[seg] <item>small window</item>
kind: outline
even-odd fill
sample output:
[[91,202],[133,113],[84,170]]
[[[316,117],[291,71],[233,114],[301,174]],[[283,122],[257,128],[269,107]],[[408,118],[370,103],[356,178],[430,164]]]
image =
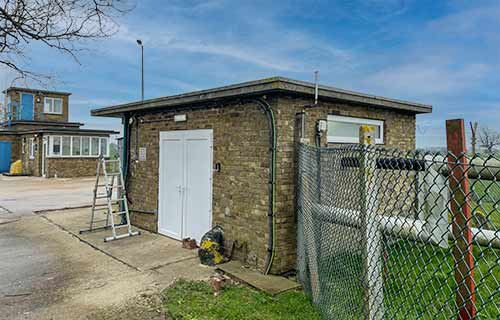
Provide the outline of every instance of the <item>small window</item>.
[[375,143],[380,144],[384,143],[383,133],[384,131],[384,122],[380,120],[376,120],[360,118],[340,116],[332,115],[328,115],[328,126],[327,130],[328,140],[329,143],[359,143],[359,129],[361,125],[370,125],[375,127]]
[[99,145],[100,139],[96,137],[92,137],[91,140],[91,155],[94,156],[98,156],[99,154]]
[[70,156],[71,154],[71,137],[69,136],[63,136],[62,139],[62,155],[65,156]]
[[108,139],[106,138],[100,138],[100,154],[104,156],[108,156]]
[[61,137],[52,137],[52,155],[59,156],[61,153]]
[[44,100],[44,111],[45,113],[58,114],[62,114],[62,99],[60,98],[54,98],[46,97]]
[[81,137],[72,137],[72,155],[75,156],[79,156],[81,153]]
[[90,154],[90,138],[88,137],[82,137],[82,156],[89,156]]
[[35,140],[34,138],[30,138],[29,143],[29,157],[30,159],[34,159],[35,157]]

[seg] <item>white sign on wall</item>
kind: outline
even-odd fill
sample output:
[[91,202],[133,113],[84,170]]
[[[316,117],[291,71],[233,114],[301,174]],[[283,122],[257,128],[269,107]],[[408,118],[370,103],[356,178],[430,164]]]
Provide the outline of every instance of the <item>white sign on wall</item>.
[[146,147],[140,147],[139,150],[139,161],[146,161],[146,154],[147,150]]

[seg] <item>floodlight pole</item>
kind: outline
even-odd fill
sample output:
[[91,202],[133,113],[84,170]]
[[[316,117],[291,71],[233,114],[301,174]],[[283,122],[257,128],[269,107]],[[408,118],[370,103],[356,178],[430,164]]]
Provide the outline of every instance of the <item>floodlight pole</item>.
[[137,42],[137,43],[141,48],[141,90],[141,101],[144,101],[144,48],[142,40],[138,39]]

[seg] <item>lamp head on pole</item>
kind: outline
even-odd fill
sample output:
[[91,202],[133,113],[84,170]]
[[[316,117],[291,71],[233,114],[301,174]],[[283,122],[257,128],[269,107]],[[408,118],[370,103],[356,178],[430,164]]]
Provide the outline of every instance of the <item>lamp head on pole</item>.
[[138,39],[136,41],[138,45],[142,46],[143,45],[142,40]]

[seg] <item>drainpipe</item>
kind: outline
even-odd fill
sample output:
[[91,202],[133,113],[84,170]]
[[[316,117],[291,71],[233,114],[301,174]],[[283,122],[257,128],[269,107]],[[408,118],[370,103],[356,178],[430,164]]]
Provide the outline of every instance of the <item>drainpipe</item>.
[[123,135],[124,135],[122,143],[123,144],[122,149],[122,170],[125,182],[125,184],[127,183],[128,179],[129,157],[130,139],[129,135],[130,127],[129,123],[130,119],[130,115],[127,113],[122,117],[123,121]]
[[264,274],[269,274],[274,260],[276,248],[276,231],[275,208],[276,182],[276,159],[277,143],[276,124],[273,110],[269,104],[263,98],[250,99],[259,105],[266,115],[269,129],[269,142],[270,146],[269,151],[270,164],[269,169],[269,182],[268,180],[269,196],[268,219],[269,236],[267,254],[264,270]]
[[[129,156],[130,142],[130,122],[129,124],[130,119],[130,115],[127,113],[122,117],[123,121],[123,138],[122,145],[123,143],[122,150],[122,171],[124,179],[123,184],[124,182],[125,190],[129,189],[128,188],[129,162],[130,158]],[[122,215],[122,219],[121,223],[123,224],[127,223],[125,215]],[[128,195],[125,195],[127,198],[125,201],[129,201],[128,200]],[[121,208],[120,211],[124,211]]]

